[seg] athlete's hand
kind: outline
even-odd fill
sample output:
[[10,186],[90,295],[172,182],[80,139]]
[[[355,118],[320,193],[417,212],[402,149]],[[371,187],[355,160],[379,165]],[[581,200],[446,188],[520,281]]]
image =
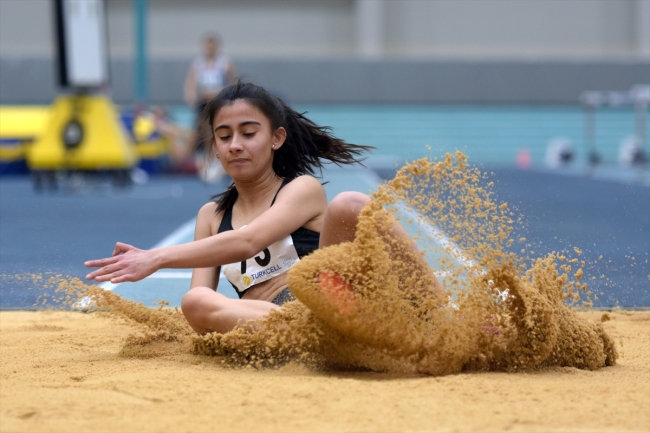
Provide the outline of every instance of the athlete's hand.
[[155,255],[151,251],[141,250],[130,245],[118,242],[116,245],[111,258],[107,258],[98,260],[91,260],[84,263],[85,266],[91,268],[100,268],[90,273],[85,277],[89,280],[94,280],[98,282],[110,281],[115,284],[125,282],[133,282],[138,281],[152,274],[158,269],[156,263]]

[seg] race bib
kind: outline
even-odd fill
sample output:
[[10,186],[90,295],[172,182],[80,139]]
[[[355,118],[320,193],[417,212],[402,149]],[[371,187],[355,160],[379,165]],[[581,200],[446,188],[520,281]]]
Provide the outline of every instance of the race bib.
[[228,264],[221,267],[222,272],[227,279],[232,283],[240,294],[247,290],[250,287],[279,275],[289,270],[290,267],[300,259],[294,246],[291,236],[287,237],[274,243],[255,256],[239,263]]

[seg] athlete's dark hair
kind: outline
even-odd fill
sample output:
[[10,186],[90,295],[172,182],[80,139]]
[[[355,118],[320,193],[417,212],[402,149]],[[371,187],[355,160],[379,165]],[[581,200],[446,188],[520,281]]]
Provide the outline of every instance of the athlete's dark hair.
[[[350,144],[333,136],[330,127],[319,126],[300,113],[294,110],[278,97],[271,94],[262,87],[250,83],[240,82],[225,88],[207,104],[202,113],[202,122],[210,136],[208,142],[213,138],[214,118],[223,107],[237,100],[244,100],[259,109],[269,120],[273,131],[283,126],[288,134],[282,146],[274,152],[273,163],[273,170],[279,177],[291,179],[306,174],[315,175],[315,169],[322,170],[324,163],[328,161],[338,165],[360,163],[364,152],[371,150],[372,146]],[[224,193],[211,197],[217,204],[217,212],[232,206],[237,198],[238,194],[233,182]]]

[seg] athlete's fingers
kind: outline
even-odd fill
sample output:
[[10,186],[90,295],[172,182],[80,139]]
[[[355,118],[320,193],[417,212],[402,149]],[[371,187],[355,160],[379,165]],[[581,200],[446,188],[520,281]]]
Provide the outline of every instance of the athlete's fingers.
[[108,264],[92,272],[85,277],[90,280],[94,279],[97,281],[105,281],[111,278],[111,274],[115,274],[115,273],[124,269],[125,265],[119,262],[117,257],[114,259],[105,259]]
[[115,281],[120,282],[129,281],[133,282],[138,281],[154,273],[157,269],[155,265],[149,257],[149,251],[141,250],[126,244],[118,243],[116,246],[117,255],[110,258],[86,262],[86,266],[91,267],[101,267],[85,276],[90,280],[95,280],[99,282],[106,281]]
[[89,280],[94,280],[100,282],[110,279],[110,273],[102,270],[103,269],[99,269],[87,275],[86,278]]
[[111,278],[110,281],[113,284],[119,284],[119,283],[136,281],[138,281],[134,279],[133,275],[129,274],[127,274],[120,276]]
[[116,245],[111,257],[102,259],[95,260],[91,260],[84,262],[84,266],[89,267],[100,267],[115,263],[118,258],[115,257],[130,250],[136,248],[132,246],[124,243],[118,242]]
[[86,267],[93,268],[100,268],[115,263],[118,259],[118,257],[113,257],[109,258],[106,258],[102,259],[92,260],[84,262],[84,266]]
[[115,256],[126,252],[131,249],[132,249],[136,248],[131,245],[120,242],[117,242],[113,252],[111,256]]
[[101,269],[88,274],[86,277],[87,280],[94,280],[100,282],[108,279],[108,278],[105,273],[101,271]]

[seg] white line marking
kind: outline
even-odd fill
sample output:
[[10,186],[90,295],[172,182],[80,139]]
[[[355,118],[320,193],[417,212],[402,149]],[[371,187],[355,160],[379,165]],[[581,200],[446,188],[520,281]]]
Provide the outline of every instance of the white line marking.
[[118,284],[114,284],[110,282],[103,282],[105,283],[100,283],[99,286],[105,290],[110,291],[111,291],[116,287],[120,285],[118,282]]
[[397,207],[397,212],[401,212],[418,225],[420,229],[424,231],[430,238],[441,245],[447,253],[459,263],[469,268],[474,267],[474,262],[466,257],[458,246],[453,242],[439,229],[434,224],[429,224],[422,219],[426,218],[400,200],[396,205]]
[[[178,271],[174,272],[156,271],[156,272],[142,280],[143,281],[151,279],[191,279],[192,275],[192,271]],[[114,284],[110,282],[106,282],[99,284],[103,289],[111,291],[122,283]]]
[[364,169],[360,174],[360,175],[363,179],[373,190],[377,189],[377,187],[383,183],[383,179],[382,179],[372,171],[368,169]]
[[193,234],[196,220],[193,218],[185,223],[173,232],[164,238],[159,242],[151,248],[160,248],[179,244],[183,239]]
[[[153,279],[183,279],[190,280],[192,276],[192,271],[176,271],[172,272],[162,271],[158,271],[153,274],[140,281],[143,281]],[[111,291],[122,283],[115,284],[108,282],[100,283],[100,287],[106,290]],[[220,281],[225,279],[224,277],[220,277]]]

